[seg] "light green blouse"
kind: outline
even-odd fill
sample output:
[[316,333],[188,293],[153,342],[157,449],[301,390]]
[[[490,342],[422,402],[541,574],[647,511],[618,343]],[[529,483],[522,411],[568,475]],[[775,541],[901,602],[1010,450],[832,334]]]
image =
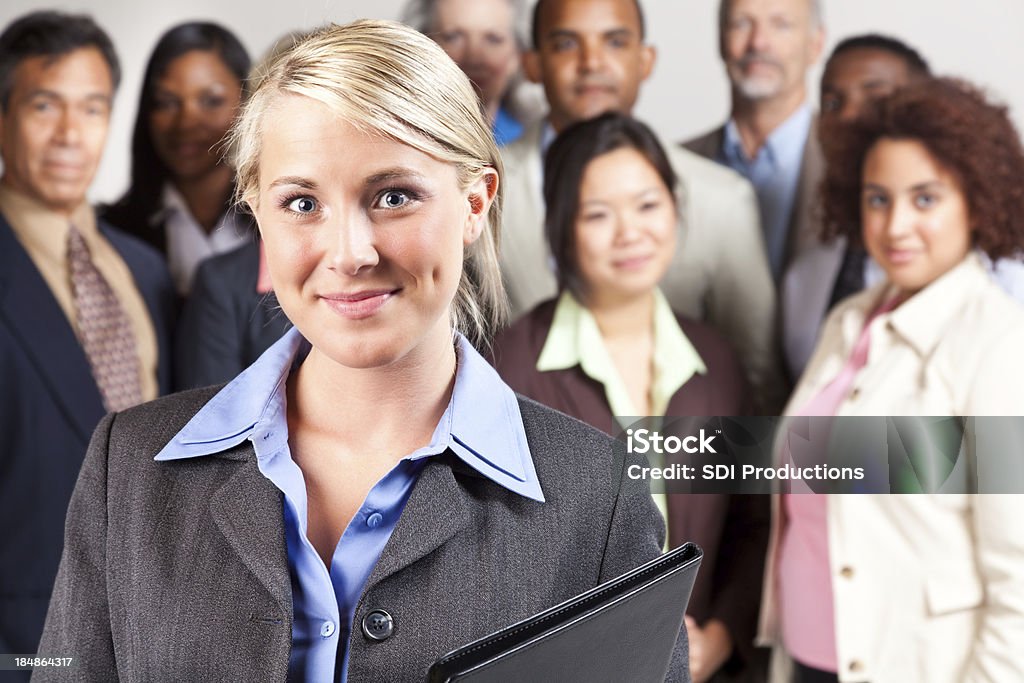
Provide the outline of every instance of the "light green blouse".
[[[567,369],[579,365],[586,375],[602,384],[612,414],[618,417],[639,417],[624,383],[608,351],[595,318],[570,292],[566,291],[559,298],[549,332],[537,361],[536,369],[541,372]],[[652,416],[664,416],[671,398],[695,373],[706,374],[707,370],[703,361],[680,327],[675,315],[661,291],[655,288],[652,384],[650,400]]]
[[[586,375],[602,384],[611,412],[619,424],[628,423],[639,417],[623,380],[616,367],[606,346],[595,318],[570,292],[564,291],[559,298],[548,335],[537,362],[536,369],[541,372],[567,369],[579,365]],[[654,294],[652,383],[650,400],[652,417],[664,417],[671,397],[696,373],[707,374],[707,368],[696,350],[679,326],[675,315],[661,291],[655,288]],[[667,499],[664,493],[653,494],[654,501],[667,521]]]

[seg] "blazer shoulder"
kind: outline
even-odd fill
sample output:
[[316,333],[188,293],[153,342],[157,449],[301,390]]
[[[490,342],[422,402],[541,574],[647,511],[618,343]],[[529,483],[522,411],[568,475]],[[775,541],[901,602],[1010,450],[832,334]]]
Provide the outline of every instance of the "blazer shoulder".
[[710,130],[697,136],[682,142],[680,146],[707,159],[712,159],[716,157],[721,146],[724,135],[724,126],[718,126]]
[[252,281],[256,280],[259,270],[259,259],[260,245],[258,241],[251,241],[229,251],[211,256],[205,259],[199,264],[196,276],[197,280],[201,278],[213,282],[222,282],[229,286],[236,284],[250,287]]
[[[610,463],[615,442],[611,436],[586,423],[544,405],[517,393],[519,406],[530,449],[535,455],[535,463],[539,452],[546,463],[554,463],[558,469],[571,475],[583,467],[592,467],[602,462]],[[537,462],[539,468],[543,463]]]
[[732,169],[683,147],[676,145],[668,149],[669,160],[680,179],[688,188],[690,196],[697,200],[709,195],[714,196],[745,194],[744,201],[754,201],[754,191],[748,180]]
[[495,366],[517,365],[523,362],[535,363],[546,340],[554,315],[557,299],[550,299],[539,304],[496,335],[492,345],[491,358]]
[[150,459],[166,446],[205,405],[225,386],[219,385],[172,394],[139,405],[116,414],[111,434],[112,441],[116,438],[120,448],[149,455]]

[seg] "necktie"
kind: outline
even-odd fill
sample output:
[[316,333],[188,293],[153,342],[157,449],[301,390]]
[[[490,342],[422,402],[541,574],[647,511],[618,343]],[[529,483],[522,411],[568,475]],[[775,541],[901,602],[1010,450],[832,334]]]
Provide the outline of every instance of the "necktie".
[[139,365],[134,334],[129,320],[110,286],[93,263],[88,247],[79,231],[72,225],[69,232],[68,245],[68,256],[72,294],[78,325],[79,337],[102,397],[106,411],[119,411],[142,402]]

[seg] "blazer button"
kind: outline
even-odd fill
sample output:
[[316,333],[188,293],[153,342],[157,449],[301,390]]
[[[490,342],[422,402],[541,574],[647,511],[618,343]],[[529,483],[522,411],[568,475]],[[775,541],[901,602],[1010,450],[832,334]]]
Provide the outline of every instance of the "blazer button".
[[848,579],[852,578],[854,575],[854,569],[849,566],[843,566],[839,572],[841,577]]
[[394,621],[392,616],[386,611],[377,609],[370,612],[365,615],[362,621],[362,629],[365,636],[369,639],[376,641],[383,641],[391,637],[394,631]]
[[854,660],[849,663],[849,671],[852,673],[858,673],[864,670],[864,665],[858,660]]

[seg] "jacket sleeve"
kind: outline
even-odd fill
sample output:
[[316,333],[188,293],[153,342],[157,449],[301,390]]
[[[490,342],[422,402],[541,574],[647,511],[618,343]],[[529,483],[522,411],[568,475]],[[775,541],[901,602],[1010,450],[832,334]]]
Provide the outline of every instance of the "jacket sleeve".
[[107,466],[109,437],[115,415],[110,413],[100,423],[94,433],[71,499],[67,515],[64,548],[38,653],[42,657],[73,657],[70,668],[37,668],[34,673],[32,681],[70,680],[114,681],[118,679],[112,640],[109,614],[106,559],[107,527]]
[[1024,660],[1020,657],[1024,649],[1024,561],[1024,529],[1012,521],[1024,518],[1024,499],[1019,495],[982,494],[973,496],[973,514],[975,541],[975,555],[984,585],[985,602],[982,608],[982,617],[963,679],[967,683],[996,683],[1013,680],[1024,680]]
[[[626,452],[619,475],[618,493],[611,520],[601,570],[600,581],[605,583],[660,555],[665,539],[665,527],[663,519],[654,502],[647,484],[632,480],[624,475],[628,467],[634,464],[645,466],[647,462],[640,455]],[[687,632],[684,625],[680,630],[666,679],[673,683],[690,681]]]
[[[1024,679],[1024,576],[1024,527],[1014,520],[1024,519],[1024,497],[1018,491],[1012,493],[971,495],[975,559],[984,587],[985,602],[982,607],[980,623],[967,667],[962,678],[966,683],[993,683]],[[1019,485],[1020,464],[998,461],[1019,456],[1018,426],[1024,417],[1024,393],[1020,388],[1020,381],[1024,376],[1024,332],[1013,331],[1000,336],[984,356],[985,360],[973,378],[968,415],[1014,417],[981,419],[990,421],[1001,420],[998,424],[979,422],[977,441],[979,452],[979,468],[990,468],[985,484],[999,486],[999,468],[1012,467],[1016,476],[1005,477]]]

